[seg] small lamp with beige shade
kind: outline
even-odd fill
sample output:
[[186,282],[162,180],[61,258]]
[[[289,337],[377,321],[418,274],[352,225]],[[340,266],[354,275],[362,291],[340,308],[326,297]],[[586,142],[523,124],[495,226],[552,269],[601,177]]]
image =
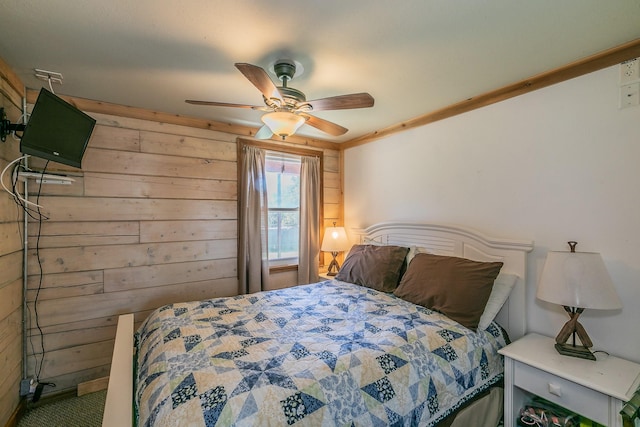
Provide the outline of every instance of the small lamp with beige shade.
[[339,252],[345,251],[351,247],[344,227],[336,227],[336,223],[334,221],[334,227],[326,227],[321,247],[321,251],[332,253],[332,260],[328,267],[327,276],[336,276],[340,267],[336,259]]
[[[556,304],[562,305],[571,318],[563,327],[556,338],[555,348],[560,354],[587,359],[595,360],[595,355],[588,349],[593,346],[592,342],[583,326],[578,322],[579,315],[586,309],[613,310],[621,308],[622,304],[600,254],[591,252],[576,252],[577,241],[569,241],[570,252],[550,251],[547,256],[539,282],[536,295],[538,299]],[[576,334],[580,341],[581,345],[576,344]],[[571,343],[567,343],[569,337],[573,337]]]

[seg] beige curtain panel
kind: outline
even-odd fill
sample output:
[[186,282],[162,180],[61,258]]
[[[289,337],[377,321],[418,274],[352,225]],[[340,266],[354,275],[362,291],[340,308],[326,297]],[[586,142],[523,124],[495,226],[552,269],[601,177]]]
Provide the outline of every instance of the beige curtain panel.
[[298,284],[304,284],[313,283],[318,281],[319,250],[320,241],[319,237],[320,219],[320,160],[316,157],[310,157],[304,156],[301,160],[300,183],[300,202],[299,245],[298,280]]
[[241,294],[258,292],[266,289],[269,275],[268,260],[268,215],[265,161],[265,150],[256,147],[245,145],[242,159],[240,179],[239,246],[238,260],[239,268],[239,290]]

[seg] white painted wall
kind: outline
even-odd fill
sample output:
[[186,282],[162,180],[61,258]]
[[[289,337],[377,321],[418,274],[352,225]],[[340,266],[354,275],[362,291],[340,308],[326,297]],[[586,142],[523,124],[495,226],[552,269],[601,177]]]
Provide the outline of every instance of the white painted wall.
[[535,300],[535,289],[548,250],[568,250],[567,240],[578,240],[578,250],[601,252],[625,307],[617,311],[587,311],[580,317],[595,347],[640,363],[640,107],[618,110],[618,70],[615,66],[525,95],[345,151],[345,223],[347,227],[365,227],[380,221],[401,220],[447,223],[465,225],[498,237],[528,238],[535,241],[535,248],[528,258],[528,295],[527,314],[529,331],[555,336],[567,319],[561,307]]

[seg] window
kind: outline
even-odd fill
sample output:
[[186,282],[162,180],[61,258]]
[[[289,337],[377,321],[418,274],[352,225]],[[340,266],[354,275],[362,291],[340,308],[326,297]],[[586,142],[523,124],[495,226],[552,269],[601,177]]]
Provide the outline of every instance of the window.
[[[266,261],[271,272],[296,270],[304,277],[309,271],[309,266],[313,264],[314,251],[320,244],[316,241],[323,218],[323,174],[318,172],[323,170],[323,151],[319,149],[314,150],[261,141],[238,139],[239,227],[238,255],[239,261],[239,270],[247,271],[248,259]],[[248,201],[246,191],[255,191],[251,185],[246,185],[249,181],[244,168],[247,149],[248,145],[259,149],[263,152],[264,168],[260,167],[260,175],[264,170],[266,185],[266,213],[263,204],[261,212],[255,213],[255,206],[251,205],[252,212],[246,210]],[[261,238],[255,237],[256,227],[255,221],[259,221],[260,233],[266,234],[268,239],[268,247],[264,248],[251,240]],[[252,253],[251,258],[247,254],[248,248],[255,248],[260,247],[260,254]],[[250,225],[245,221],[252,216]],[[317,219],[313,217],[317,210]],[[266,223],[262,223],[263,217]]]
[[265,168],[267,181],[268,207],[268,256],[270,266],[293,265],[298,263],[299,243],[300,199],[300,172],[301,160],[300,156],[284,153],[267,151]]

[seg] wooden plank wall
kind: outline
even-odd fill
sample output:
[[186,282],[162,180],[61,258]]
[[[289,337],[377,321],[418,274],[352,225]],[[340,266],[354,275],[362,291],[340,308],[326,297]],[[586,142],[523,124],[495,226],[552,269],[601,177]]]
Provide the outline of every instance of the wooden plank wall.
[[[23,215],[16,207],[11,196],[0,188],[0,425],[5,425],[19,405],[19,384],[22,377],[22,320],[23,256],[21,232],[22,232]],[[22,84],[4,62],[0,59],[0,106],[4,108],[7,118],[13,123],[17,122],[21,114],[22,97],[24,96],[24,88]],[[0,142],[0,171],[6,167],[8,163],[20,156],[19,142],[8,136],[5,143]],[[5,183],[10,187],[10,178],[6,178]]]
[[[237,294],[237,188],[236,135],[197,128],[88,112],[99,121],[85,154],[82,171],[51,162],[46,171],[65,171],[76,180],[72,185],[42,185],[38,201],[48,219],[41,223],[33,221],[29,224],[28,296],[31,318],[35,317],[34,304],[37,295],[38,328],[33,320],[30,325],[28,366],[31,373],[41,368],[41,380],[56,383],[56,389],[45,388],[45,392],[57,392],[73,388],[79,383],[108,375],[118,314],[133,312],[139,324],[155,307],[172,302]],[[324,148],[325,222],[341,221],[340,152]],[[32,158],[32,167],[41,169],[45,162]],[[39,188],[34,184],[29,187],[32,193]]]

